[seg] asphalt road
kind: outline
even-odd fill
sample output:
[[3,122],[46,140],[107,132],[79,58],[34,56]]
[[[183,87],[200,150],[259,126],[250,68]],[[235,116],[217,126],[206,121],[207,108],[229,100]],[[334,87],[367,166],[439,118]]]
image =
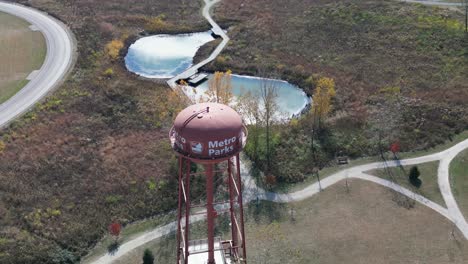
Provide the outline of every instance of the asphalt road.
[[[47,46],[47,53],[44,63],[32,80],[16,94],[7,101],[0,105],[0,127],[5,126],[30,109],[40,100],[60,84],[73,65],[73,57],[75,48],[74,39],[70,31],[64,24],[42,12],[34,9],[19,5],[0,1],[0,11],[11,14],[24,19],[36,27],[44,36]],[[0,63],[8,63],[1,60]]]

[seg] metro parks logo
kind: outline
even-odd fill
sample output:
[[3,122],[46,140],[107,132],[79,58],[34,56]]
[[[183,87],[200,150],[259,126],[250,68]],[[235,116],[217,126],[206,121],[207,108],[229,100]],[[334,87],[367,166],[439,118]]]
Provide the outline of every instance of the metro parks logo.
[[219,141],[209,141],[208,146],[208,152],[209,156],[218,156],[225,155],[233,151],[234,151],[234,145],[237,141],[237,137],[231,137],[233,138],[226,139]]

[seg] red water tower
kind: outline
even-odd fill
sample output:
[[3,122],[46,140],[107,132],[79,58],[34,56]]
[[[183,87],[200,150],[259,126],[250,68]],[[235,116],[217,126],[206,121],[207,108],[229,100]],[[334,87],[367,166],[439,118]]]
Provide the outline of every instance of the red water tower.
[[[170,132],[170,139],[172,147],[179,156],[179,183],[177,237],[177,264],[209,264],[246,263],[246,256],[243,209],[242,192],[242,183],[240,173],[239,154],[245,145],[247,137],[247,131],[239,114],[228,106],[216,103],[203,103],[189,106],[179,113]],[[206,178],[206,203],[198,204],[191,204],[191,180],[204,174]],[[198,217],[206,215],[207,226],[207,239],[191,240],[190,225]],[[226,181],[228,186],[226,197],[230,197],[228,201],[214,201],[214,174],[218,177],[227,177]],[[230,237],[215,237],[216,220],[218,216],[227,213],[230,217]],[[204,168],[203,172],[192,172],[191,168],[193,163],[200,165]]]

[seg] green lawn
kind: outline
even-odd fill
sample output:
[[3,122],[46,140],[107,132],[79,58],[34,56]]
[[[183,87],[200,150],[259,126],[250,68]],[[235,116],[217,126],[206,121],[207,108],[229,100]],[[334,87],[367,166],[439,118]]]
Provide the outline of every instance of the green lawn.
[[40,69],[46,54],[46,44],[43,35],[39,32],[34,32],[29,29],[30,24],[23,20],[12,15],[0,12],[0,47],[2,47],[0,50],[0,103],[5,102],[29,82],[25,79],[32,71]]
[[439,189],[437,179],[437,173],[439,162],[430,162],[416,165],[418,168],[421,174],[419,178],[421,181],[421,185],[417,187],[410,183],[408,175],[410,170],[413,165],[409,166],[398,167],[394,167],[386,169],[380,169],[372,170],[365,173],[367,173],[391,181],[393,181],[406,188],[431,200],[439,204],[440,205],[445,206],[445,203]]
[[468,150],[465,150],[457,155],[450,165],[450,178],[452,187],[452,191],[457,201],[459,207],[467,220],[468,218]]

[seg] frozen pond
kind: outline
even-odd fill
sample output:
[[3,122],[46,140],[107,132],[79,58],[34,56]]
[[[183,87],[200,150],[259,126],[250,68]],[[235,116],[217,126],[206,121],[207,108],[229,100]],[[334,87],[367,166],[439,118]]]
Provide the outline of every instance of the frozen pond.
[[131,45],[125,58],[126,67],[130,71],[142,76],[149,78],[171,78],[191,67],[193,63],[193,58],[200,47],[208,42],[214,40],[210,31],[197,33],[173,35],[158,35],[140,38],[135,43]]
[[[232,74],[232,89],[234,96],[239,96],[248,92],[252,94],[260,94],[261,88],[266,83],[276,88],[277,96],[277,103],[281,114],[281,118],[289,118],[301,112],[310,102],[310,98],[300,88],[285,81],[279,80],[267,79],[263,78]],[[208,88],[208,80],[196,87],[197,96],[203,95]],[[189,88],[184,90],[188,95],[194,96],[192,89]],[[211,79],[213,74],[208,77]]]

